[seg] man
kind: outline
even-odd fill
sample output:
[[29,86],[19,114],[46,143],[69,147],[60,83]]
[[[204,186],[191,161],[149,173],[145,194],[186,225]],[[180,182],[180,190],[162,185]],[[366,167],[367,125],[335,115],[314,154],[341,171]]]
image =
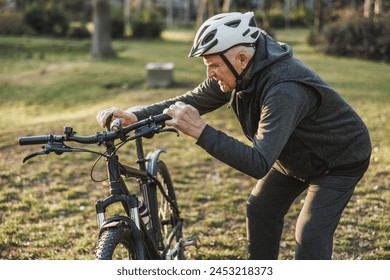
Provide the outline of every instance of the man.
[[[307,189],[307,194],[296,225],[296,259],[332,259],[333,236],[343,211],[351,197],[355,187],[368,167],[371,150],[370,138],[366,127],[360,118],[348,104],[312,70],[294,57],[289,46],[277,42],[256,26],[253,12],[242,13],[226,13],[213,16],[202,25],[196,35],[189,57],[202,57],[207,70],[207,79],[192,91],[178,97],[155,104],[133,113],[111,108],[98,113],[97,120],[102,126],[110,113],[127,125],[150,115],[164,112],[173,118],[165,123],[174,127],[197,140],[197,144],[217,159],[259,180],[248,198],[247,209],[248,259],[277,259],[285,214],[297,196]],[[254,144],[249,146],[206,124],[200,116],[227,104],[234,110],[245,134]]]

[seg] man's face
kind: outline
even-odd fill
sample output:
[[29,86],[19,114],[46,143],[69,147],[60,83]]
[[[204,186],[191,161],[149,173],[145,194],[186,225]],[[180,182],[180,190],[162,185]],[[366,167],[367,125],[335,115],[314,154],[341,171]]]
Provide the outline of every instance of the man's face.
[[[203,57],[204,64],[207,68],[207,78],[213,78],[218,81],[221,90],[226,93],[230,92],[236,88],[236,79],[234,75],[219,55],[209,55]],[[229,59],[230,62],[239,74],[240,74],[242,70],[240,68],[237,64],[237,59]]]

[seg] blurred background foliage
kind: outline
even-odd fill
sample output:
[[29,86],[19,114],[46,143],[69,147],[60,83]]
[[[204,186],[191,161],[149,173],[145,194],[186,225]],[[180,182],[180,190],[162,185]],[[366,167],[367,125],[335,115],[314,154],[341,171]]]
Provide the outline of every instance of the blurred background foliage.
[[[205,72],[202,60],[186,59],[196,29],[203,20],[217,12],[254,10],[259,26],[279,40],[291,45],[296,56],[315,70],[353,106],[369,127],[373,147],[370,167],[351,200],[336,232],[334,259],[390,259],[390,162],[389,91],[390,85],[389,56],[389,1],[347,0],[230,1],[190,0],[132,0],[120,1],[92,0],[22,1],[0,0],[0,177],[0,259],[92,259],[96,239],[95,201],[107,193],[107,183],[97,184],[89,180],[91,165],[95,158],[81,154],[43,157],[25,164],[21,164],[22,157],[41,148],[19,146],[17,140],[21,135],[60,134],[64,125],[74,127],[80,135],[90,135],[100,128],[94,118],[100,109],[116,106],[128,107],[156,102],[182,94],[203,80]],[[188,259],[246,259],[245,218],[246,197],[256,181],[219,162],[200,150],[190,138],[167,135],[145,143],[151,148],[167,147],[169,152],[163,158],[169,166],[185,221],[185,236],[200,234],[202,246],[200,250],[190,249],[187,253]],[[152,61],[169,61],[175,64],[174,85],[168,88],[147,88],[145,76],[145,65]],[[293,259],[295,245],[294,234],[295,224],[304,196],[300,196],[292,206],[285,220],[280,259]],[[204,117],[208,123],[242,141],[246,141],[231,110],[221,109]],[[93,44],[111,41],[116,58],[91,59]],[[93,40],[98,31],[109,33],[108,39]],[[131,160],[131,155],[126,149],[125,158]],[[99,25],[104,17],[109,24]],[[104,164],[98,171],[105,172]]]
[[[92,0],[88,1],[72,0],[0,0],[0,35],[68,37],[66,38],[90,38],[94,30],[94,25],[109,33],[111,39],[122,38],[160,38],[162,30],[177,29],[195,29],[206,19],[216,13],[234,11],[247,11],[251,10],[255,12],[259,26],[272,35],[273,29],[301,27],[309,28],[311,32],[307,39],[310,44],[329,54],[355,57],[386,62],[390,62],[390,1],[380,0],[221,0],[145,0]],[[95,24],[93,15],[99,6],[104,7],[97,15],[97,20],[105,14],[109,16],[109,24]]]

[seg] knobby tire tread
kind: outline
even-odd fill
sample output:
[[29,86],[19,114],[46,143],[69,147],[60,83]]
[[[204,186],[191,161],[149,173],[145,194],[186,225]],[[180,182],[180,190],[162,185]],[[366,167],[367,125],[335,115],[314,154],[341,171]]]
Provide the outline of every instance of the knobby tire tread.
[[109,260],[113,259],[113,255],[116,248],[121,244],[128,250],[127,258],[134,258],[134,254],[132,244],[131,245],[130,233],[126,226],[121,226],[117,227],[112,227],[105,229],[103,233],[100,235],[96,249],[96,260]]

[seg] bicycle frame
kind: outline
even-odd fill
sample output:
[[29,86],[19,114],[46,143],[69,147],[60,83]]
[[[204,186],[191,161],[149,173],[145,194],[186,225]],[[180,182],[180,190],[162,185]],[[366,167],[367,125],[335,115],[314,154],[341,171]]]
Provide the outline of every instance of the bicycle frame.
[[[151,192],[149,188],[156,188],[156,185],[152,183],[149,176],[156,176],[158,159],[160,154],[166,150],[160,149],[151,152],[145,159],[143,147],[142,138],[135,139],[137,155],[137,162],[139,166],[139,170],[125,166],[119,166],[118,161],[118,157],[115,153],[113,146],[108,145],[107,148],[110,158],[106,162],[109,178],[110,196],[102,200],[97,201],[96,205],[96,211],[98,219],[99,232],[99,236],[106,227],[115,227],[119,224],[126,224],[134,238],[135,244],[140,245],[144,244],[151,259],[162,259],[164,254],[160,255],[159,251],[164,249],[163,244],[159,244],[157,240],[151,236],[139,213],[139,200],[135,195],[131,195],[121,175],[133,174],[137,177],[144,202],[150,214],[151,230],[159,231],[160,225],[158,219],[158,210],[153,203],[149,203],[156,200],[156,191]],[[106,208],[111,205],[120,201],[128,216],[115,215],[109,218],[105,217]],[[141,259],[145,259],[146,253],[143,246],[134,247],[136,253]],[[181,221],[178,225],[182,226]]]
[[[109,196],[95,203],[99,232],[99,240],[105,230],[109,229],[109,232],[115,232],[114,228],[126,228],[126,234],[122,237],[128,240],[135,258],[140,259],[164,259],[183,258],[183,247],[194,245],[197,247],[197,235],[186,239],[182,239],[182,229],[183,223],[180,217],[169,175],[165,170],[166,166],[159,159],[160,154],[166,151],[162,149],[158,149],[151,152],[145,157],[143,147],[142,138],[152,138],[155,134],[163,132],[174,132],[178,134],[177,130],[173,128],[164,128],[163,122],[171,117],[161,114],[139,121],[123,128],[119,120],[114,120],[110,130],[103,132],[99,132],[94,135],[86,136],[77,136],[72,127],[64,127],[64,135],[48,135],[28,136],[19,138],[19,145],[28,145],[45,144],[41,151],[32,153],[23,158],[23,163],[36,156],[48,154],[54,152],[58,155],[67,152],[88,152],[98,154],[106,159],[107,170],[109,185]],[[119,161],[117,150],[129,141],[135,141],[138,168],[123,165]],[[74,148],[67,146],[64,142],[76,142],[84,144],[94,144],[103,145],[107,148],[105,153],[96,152],[88,149]],[[137,178],[142,197],[141,201],[136,195],[130,194],[123,177],[132,177]],[[165,216],[160,216],[157,191],[162,194],[163,208],[169,207],[174,214],[175,220],[161,220]],[[109,206],[120,202],[125,211],[125,215],[114,215],[108,218],[106,216],[106,211]],[[143,220],[145,214],[140,212],[139,208],[145,204],[149,221],[146,225]],[[118,148],[113,144],[117,138],[122,141]],[[173,225],[167,232],[164,225]],[[129,132],[134,132],[134,136],[128,136]],[[161,181],[157,178],[159,173],[162,177]]]

